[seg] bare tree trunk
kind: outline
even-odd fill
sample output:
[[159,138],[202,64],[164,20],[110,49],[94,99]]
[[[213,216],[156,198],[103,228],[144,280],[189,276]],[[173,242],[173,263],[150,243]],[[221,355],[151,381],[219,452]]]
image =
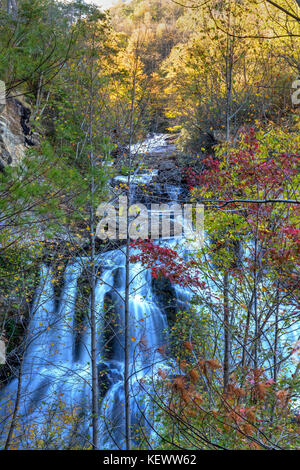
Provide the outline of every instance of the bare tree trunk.
[[133,77],[132,91],[131,104],[130,119],[129,142],[129,167],[130,169],[128,177],[128,198],[126,218],[127,218],[127,228],[126,251],[126,268],[125,291],[125,342],[124,346],[125,350],[124,379],[125,405],[125,417],[126,439],[126,449],[131,450],[131,421],[130,398],[130,372],[129,368],[130,360],[130,353],[129,348],[130,340],[129,336],[130,328],[129,294],[130,288],[130,250],[129,227],[129,210],[131,194],[131,176],[130,172],[132,167],[132,155],[131,151],[133,136],[134,111],[136,88],[136,70],[133,70]]
[[253,289],[254,305],[254,315],[255,327],[254,348],[254,369],[258,369],[258,354],[259,332],[259,321],[257,309],[257,265],[258,261],[257,254],[258,247],[257,234],[256,232],[255,239],[255,249],[254,264],[253,281],[254,285]]
[[92,58],[91,73],[90,96],[89,125],[90,167],[91,171],[90,194],[90,241],[91,245],[90,268],[91,307],[90,319],[91,333],[91,355],[92,377],[92,430],[93,434],[92,441],[94,450],[98,450],[98,426],[99,404],[99,392],[98,381],[97,360],[96,321],[96,314],[95,310],[96,306],[95,298],[96,280],[95,253],[95,244],[96,230],[94,205],[95,189],[95,180],[94,173],[95,163],[93,149],[93,108],[94,88],[93,84],[94,76],[94,58]]
[[18,376],[18,382],[16,398],[12,418],[9,429],[7,437],[4,448],[4,450],[9,450],[10,445],[12,437],[17,421],[17,415],[19,407],[21,392],[22,377],[23,365],[23,357],[24,353],[23,353],[21,358]]
[[[230,130],[231,112],[232,90],[232,83],[233,61],[233,43],[234,39],[227,34],[226,43],[226,140],[229,141],[230,137]],[[229,6],[228,19],[228,30],[230,30],[231,22],[231,6]]]
[[224,293],[223,291],[224,299],[223,307],[224,309],[224,355],[223,374],[224,388],[224,392],[226,392],[228,387],[229,381],[230,357],[230,328],[229,321],[230,323],[229,306],[229,275],[226,269],[223,280],[224,284]]
[[250,321],[251,317],[252,301],[251,301],[247,309],[247,316],[245,330],[243,341],[242,363],[242,367],[245,367],[246,363],[247,341],[248,342],[249,335]]
[[279,318],[279,281],[277,282],[276,297],[275,318],[274,346],[273,359],[273,377],[275,385],[277,383],[278,369],[278,361],[277,357],[278,353],[278,346],[279,328],[278,324]]
[[[97,343],[96,338],[96,323],[95,300],[96,279],[95,256],[95,231],[94,210],[91,203],[90,213],[91,245],[91,254],[90,261],[91,267],[90,276],[91,298],[91,313],[90,317],[91,329],[91,352],[92,374],[92,421],[93,437],[92,441],[94,450],[98,449],[98,411],[99,405],[98,382],[97,359],[97,352],[96,347]],[[91,154],[91,160],[93,157]]]
[[7,3],[7,12],[12,15],[13,19],[15,19],[16,20],[18,16],[18,8],[17,1],[15,0],[8,0]]
[[[129,300],[130,278],[130,248],[129,239],[127,235],[126,248],[126,266],[125,295],[125,330],[124,353],[124,357],[125,361],[124,368],[124,382],[125,404],[125,422],[126,444],[126,449],[129,450],[131,449],[131,421],[130,398],[130,373],[129,366],[130,362],[129,345],[129,335],[130,321]],[[127,221],[128,219],[128,203],[127,205]]]

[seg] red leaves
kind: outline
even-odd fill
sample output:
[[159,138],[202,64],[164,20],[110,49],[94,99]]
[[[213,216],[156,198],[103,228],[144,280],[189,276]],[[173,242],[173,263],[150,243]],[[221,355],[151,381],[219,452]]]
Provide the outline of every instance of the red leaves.
[[288,225],[287,226],[282,228],[282,233],[284,234],[290,239],[296,243],[300,243],[300,228],[299,230],[296,226]]
[[[248,201],[275,199],[285,199],[288,192],[292,194],[296,187],[296,181],[293,186],[293,179],[299,171],[300,155],[284,152],[268,150],[264,144],[259,142],[252,127],[248,132],[244,132],[241,136],[239,147],[235,148],[229,148],[227,152],[220,156],[220,161],[210,156],[202,161],[206,168],[197,178],[192,174],[198,186],[207,189],[210,198],[213,193],[214,198],[222,202],[244,199]],[[300,230],[290,220],[296,220],[299,212],[299,207],[292,204],[285,204],[283,208],[276,204],[262,204],[247,202],[242,204],[237,202],[227,204],[223,211],[240,209],[239,214],[248,224],[242,225],[241,231],[236,235],[242,237],[247,236],[251,240],[257,240],[263,249],[259,254],[268,268],[278,272],[282,282],[288,287],[295,288],[297,284],[296,275],[297,271],[296,262],[300,255]],[[244,265],[245,270],[250,272],[257,268],[253,262],[256,256],[253,245],[249,244],[248,266]],[[205,191],[201,191],[202,197]]]
[[255,132],[252,127],[248,133],[243,134],[244,139],[243,148],[237,151],[231,150],[224,160],[220,161],[210,156],[203,160],[206,169],[199,175],[189,169],[189,177],[188,181],[195,186],[201,185],[212,191],[218,191],[220,198],[224,201],[232,199],[249,199],[248,189],[253,189],[253,199],[257,199],[256,194],[260,191],[264,191],[264,198],[278,198],[282,193],[288,180],[297,174],[300,155],[291,155],[284,153],[276,155],[276,158],[261,155],[259,144],[256,138]]
[[206,287],[204,282],[200,281],[200,272],[195,269],[195,261],[189,261],[186,262],[179,256],[177,252],[169,248],[154,244],[152,241],[136,240],[131,246],[140,250],[139,254],[130,256],[131,262],[141,262],[144,267],[151,269],[152,277],[156,279],[164,278],[168,279],[171,283],[178,284],[183,287],[198,287],[202,289]]
[[193,168],[191,167],[187,167],[182,170],[182,181],[187,184],[189,185],[189,189],[192,190],[194,189],[194,186],[199,186],[199,185],[201,181],[201,176],[199,172]]

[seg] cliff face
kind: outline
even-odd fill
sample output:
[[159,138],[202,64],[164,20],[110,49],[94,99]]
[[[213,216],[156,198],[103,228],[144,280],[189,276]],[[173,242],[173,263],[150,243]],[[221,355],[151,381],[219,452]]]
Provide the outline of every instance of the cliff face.
[[32,134],[29,124],[30,113],[30,109],[23,104],[20,100],[13,98],[7,100],[6,104],[3,109],[0,115],[0,171],[8,165],[17,166],[23,158],[26,147],[34,145]]

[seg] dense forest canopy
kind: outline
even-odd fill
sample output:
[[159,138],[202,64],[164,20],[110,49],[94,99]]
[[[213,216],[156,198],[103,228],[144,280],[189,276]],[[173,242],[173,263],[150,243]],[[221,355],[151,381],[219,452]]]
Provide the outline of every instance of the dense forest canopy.
[[[0,444],[2,449],[175,449],[292,450],[299,448],[299,305],[300,9],[296,0],[180,0],[144,0],[120,1],[106,10],[86,1],[4,0],[0,2],[0,148],[0,354],[6,357],[0,367]],[[121,224],[110,227],[110,219],[104,219],[102,235],[98,232],[101,202],[114,214],[124,197],[149,209],[152,204],[202,205],[205,215],[203,240],[196,247],[187,236],[170,241],[138,237],[141,221],[133,223],[129,207],[125,206],[126,236],[112,241],[106,234],[121,231]],[[139,205],[135,217],[143,211]]]

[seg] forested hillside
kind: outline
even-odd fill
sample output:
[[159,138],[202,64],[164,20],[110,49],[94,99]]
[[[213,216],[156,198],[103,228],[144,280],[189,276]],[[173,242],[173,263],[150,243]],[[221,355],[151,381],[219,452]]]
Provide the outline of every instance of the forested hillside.
[[[210,1],[136,0],[115,3],[108,11],[84,1],[7,0],[0,2],[0,447],[6,450],[47,449],[282,450],[299,449],[300,414],[299,393],[299,294],[300,8],[296,0],[240,0]],[[202,237],[193,238],[200,222]],[[151,225],[158,212],[157,226]],[[188,213],[193,229],[187,226]]]

